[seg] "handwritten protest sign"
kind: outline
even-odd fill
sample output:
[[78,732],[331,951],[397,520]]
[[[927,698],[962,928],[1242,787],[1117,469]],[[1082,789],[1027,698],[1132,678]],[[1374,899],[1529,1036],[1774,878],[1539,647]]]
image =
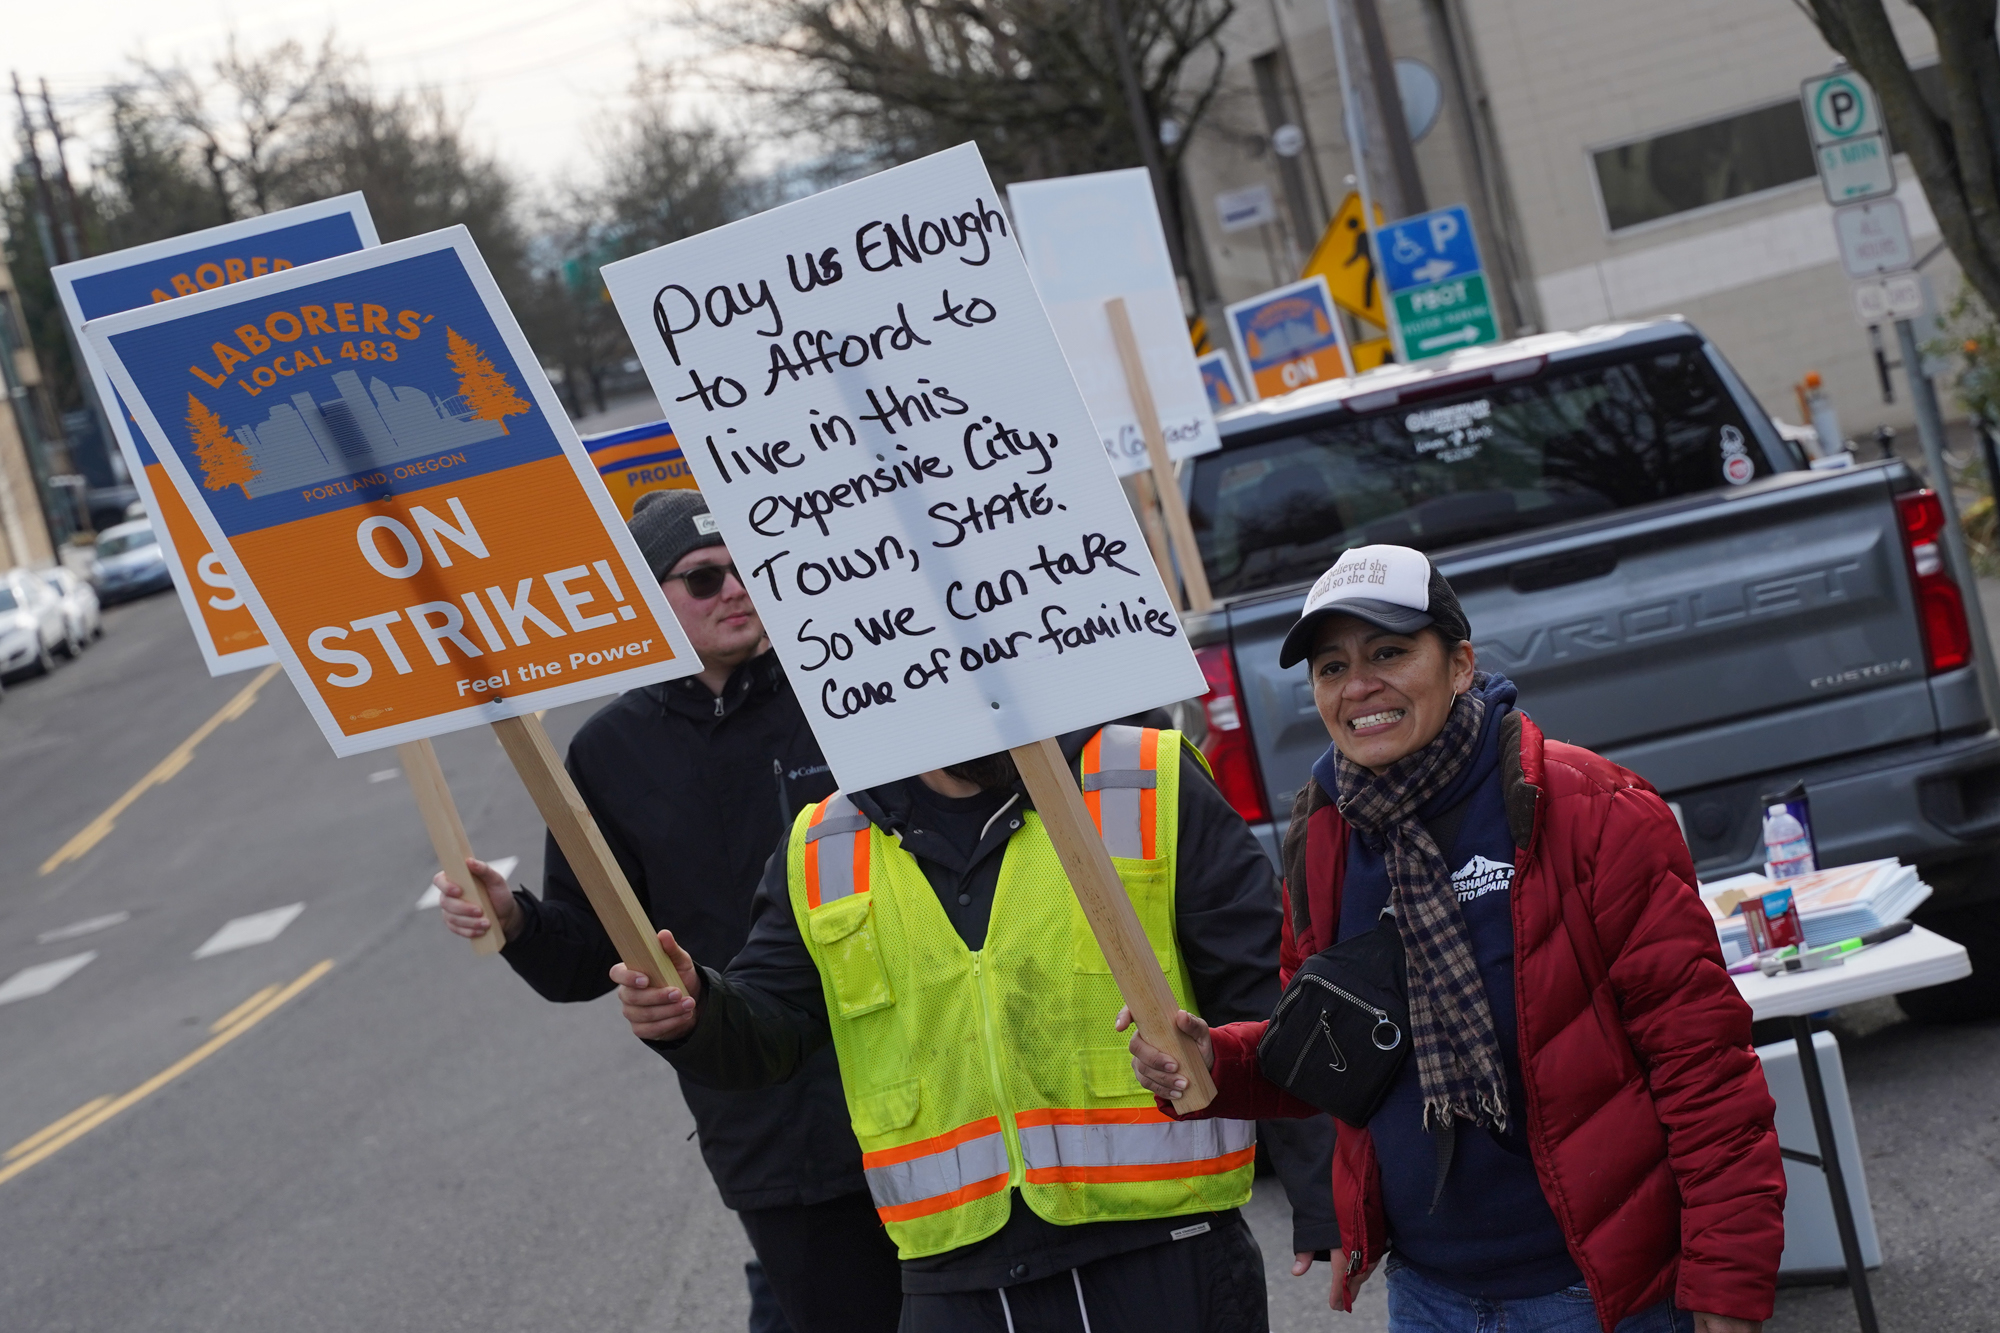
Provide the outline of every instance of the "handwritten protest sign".
[[966,145],[604,268],[604,278],[658,395],[674,404],[682,446],[839,781],[858,789],[1201,694],[1205,686],[1092,425],[976,149]]
[[1030,273],[1115,470],[1122,476],[1150,466],[1139,417],[1105,311],[1106,300],[1124,298],[1171,461],[1220,448],[1213,416],[1195,359],[1148,172],[1134,168],[1009,185],[1007,195]]
[[135,429],[93,346],[80,335],[84,321],[225,286],[376,245],[376,232],[362,195],[354,193],[55,267],[50,273],[134,484],[153,521],[154,531],[209,672],[217,675],[273,662],[274,656],[247,605],[146,439]]
[[[674,407],[684,450],[838,781],[850,791],[1000,751],[1011,751],[1140,1031],[1165,1050],[1179,1047],[1172,996],[1052,736],[1200,694],[1205,686],[975,148],[966,145],[616,264],[602,273],[656,392]],[[1190,1055],[1191,1102],[1206,1102],[1201,1062]]]
[[90,322],[84,331],[205,534],[227,563],[336,754],[359,753],[692,672],[700,666],[464,228],[455,228]]
[[582,444],[621,514],[629,521],[640,497],[657,489],[695,489],[696,483],[685,462],[676,436],[668,422],[658,421],[583,437]]
[[1249,372],[1252,390],[1259,399],[1278,396],[1317,382],[1350,376],[1354,373],[1346,335],[1324,277],[1317,274],[1226,307],[1225,312],[1236,346]]

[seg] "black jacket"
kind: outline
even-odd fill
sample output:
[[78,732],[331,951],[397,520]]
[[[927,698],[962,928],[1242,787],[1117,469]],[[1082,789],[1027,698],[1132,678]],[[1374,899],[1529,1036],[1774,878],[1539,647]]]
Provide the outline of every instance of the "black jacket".
[[[698,681],[686,679],[626,692],[593,716],[571,742],[566,765],[647,915],[699,959],[724,964],[742,948],[750,926],[753,896],[771,846],[782,837],[797,810],[832,793],[834,781],[775,654],[768,653],[736,670],[719,699]],[[682,1091],[695,1120],[704,1159],[726,1205],[736,1210],[812,1204],[866,1188],[831,1048],[806,1059],[801,1077],[778,1089],[724,1092],[683,1078]],[[541,996],[554,1001],[589,1001],[614,989],[607,973],[619,958],[553,838],[546,844],[543,898],[517,891],[525,926],[502,955]]]
[[[749,940],[723,971],[704,965],[704,989],[695,1030],[679,1043],[650,1043],[680,1072],[684,1082],[743,1089],[778,1085],[825,1053],[832,1043],[821,981],[800,933],[787,888],[785,840],[779,839],[760,886]],[[1191,756],[1181,763],[1175,932],[1201,1013],[1214,1023],[1266,1017],[1278,998],[1279,898],[1273,868],[1243,823]],[[905,1292],[950,1291],[1003,1286],[1163,1241],[1191,1219],[1053,1226],[1020,1205],[1001,1232],[971,1246],[904,1265]],[[939,804],[912,778],[854,794],[855,804],[917,859],[956,929],[971,949],[981,947],[1007,841],[1030,800],[1017,783],[1011,794],[1017,802],[988,823],[969,846],[922,825]],[[1298,1248],[1319,1249],[1333,1244],[1330,1195],[1322,1183],[1331,1143],[1292,1134],[1270,1144],[1294,1202]],[[1063,736],[1063,751],[1073,762],[1095,729]]]

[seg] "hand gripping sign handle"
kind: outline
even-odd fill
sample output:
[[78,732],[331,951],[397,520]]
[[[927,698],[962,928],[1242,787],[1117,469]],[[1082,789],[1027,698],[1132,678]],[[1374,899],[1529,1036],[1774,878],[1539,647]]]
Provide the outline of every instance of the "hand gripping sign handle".
[[492,728],[584,890],[594,910],[626,966],[647,976],[654,985],[679,985],[678,974],[665,957],[655,931],[563,765],[539,718],[533,713],[492,722]]
[[[1179,566],[1190,610],[1204,613],[1213,607],[1213,598],[1185,504],[1168,455],[1150,386],[1123,297],[1106,301],[1106,310],[1131,398],[1148,451],[1152,474]],[[1169,586],[1174,582],[1170,572],[1164,568],[1160,571]]]
[[1159,1050],[1175,1052],[1188,1086],[1176,1108],[1185,1113],[1200,1110],[1213,1100],[1216,1088],[1195,1043],[1173,1025],[1178,1003],[1084,803],[1082,793],[1056,741],[1045,739],[1010,751],[1120,991],[1133,1015],[1140,1035]]
[[464,886],[483,913],[490,928],[471,942],[475,955],[497,954],[506,942],[484,882],[469,873],[465,862],[473,853],[431,741],[426,739],[397,745],[397,753],[440,866],[448,878]]

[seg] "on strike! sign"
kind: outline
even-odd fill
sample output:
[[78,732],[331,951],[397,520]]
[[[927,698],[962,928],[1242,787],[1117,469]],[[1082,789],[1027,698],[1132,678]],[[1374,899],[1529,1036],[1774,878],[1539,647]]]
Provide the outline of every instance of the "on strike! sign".
[[354,193],[55,267],[51,274],[134,484],[146,507],[182,603],[211,675],[266,665],[275,658],[245,601],[147,441],[134,430],[94,348],[81,337],[82,325],[91,319],[234,284],[375,245],[378,238],[361,193]]
[[700,665],[463,226],[92,321],[84,330],[162,463],[219,552],[337,754],[367,751],[694,672]]
[[976,148],[966,145],[610,266],[602,272],[656,391],[672,413],[684,455],[715,515],[838,779],[852,790],[998,751],[1202,693],[1205,685],[1062,353]]

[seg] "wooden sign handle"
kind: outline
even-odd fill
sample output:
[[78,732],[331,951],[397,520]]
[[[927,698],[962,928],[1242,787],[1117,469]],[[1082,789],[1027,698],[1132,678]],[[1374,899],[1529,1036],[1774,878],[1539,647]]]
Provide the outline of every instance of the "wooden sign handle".
[[1132,493],[1131,498],[1149,549],[1176,611],[1185,611],[1186,605],[1179,581],[1175,573],[1158,504],[1157,490],[1150,471],[1140,471],[1127,477]]
[[654,985],[679,985],[679,978],[659,945],[656,932],[563,765],[538,716],[528,714],[493,722],[491,727],[524,784],[626,966],[647,976]]
[[1055,739],[1045,739],[1010,751],[1116,982],[1142,1036],[1159,1050],[1176,1052],[1188,1086],[1177,1105],[1182,1112],[1198,1111],[1214,1100],[1215,1085],[1195,1043],[1173,1025],[1178,1003],[1085,805],[1081,791]]
[[1107,300],[1106,309],[1131,398],[1148,451],[1153,476],[1191,610],[1205,613],[1215,604],[1184,501],[1169,459],[1150,386],[1123,297]]
[[471,941],[475,955],[498,954],[506,942],[484,882],[469,873],[466,863],[473,853],[431,741],[426,739],[397,745],[398,757],[439,863],[448,878],[465,888],[482,911],[489,926],[485,933]]

